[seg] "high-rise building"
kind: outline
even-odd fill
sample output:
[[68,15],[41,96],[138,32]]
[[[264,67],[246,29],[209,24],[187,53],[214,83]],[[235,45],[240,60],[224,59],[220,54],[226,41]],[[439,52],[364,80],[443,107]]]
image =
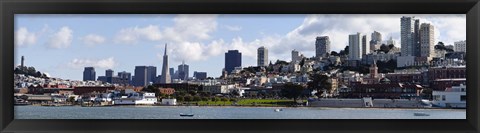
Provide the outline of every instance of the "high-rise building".
[[185,64],[184,60],[181,65],[178,66],[178,79],[185,80],[187,80],[189,76],[189,65]]
[[108,69],[104,72],[106,72],[105,76],[108,77],[113,77],[113,75],[114,71],[112,69]]
[[131,84],[132,80],[132,78],[131,73],[124,71],[122,72],[118,72],[118,77],[119,77],[122,84],[127,85]]
[[363,35],[362,38],[362,54],[361,54],[362,56],[367,54],[370,53],[370,47],[369,40],[370,40],[368,36],[367,35]]
[[83,81],[96,81],[96,73],[94,67],[86,67],[84,68],[83,77]]
[[361,34],[357,32],[358,33],[349,35],[349,60],[361,60],[362,56],[362,43],[362,36]]
[[147,86],[148,84],[148,80],[147,76],[148,68],[147,66],[136,66],[135,69],[133,81],[133,85],[136,86]]
[[466,41],[465,40],[463,41],[454,42],[454,51],[457,52],[466,52]]
[[148,81],[147,83],[153,82],[151,83],[156,83],[157,79],[157,68],[154,66],[148,66],[147,69],[147,77]]
[[420,27],[420,21],[419,19],[415,19],[414,30],[415,34],[414,32],[414,56],[420,57],[421,55],[421,51],[420,36],[420,31],[419,33]]
[[260,46],[257,50],[257,66],[268,66],[268,49],[263,46],[261,48]]
[[435,55],[434,48],[435,44],[434,35],[434,29],[433,25],[426,23],[422,23],[420,27],[419,33],[420,33],[421,54],[421,57],[434,57]]
[[242,61],[242,54],[237,50],[229,50],[227,51],[229,52],[225,53],[225,70],[230,74],[235,68],[236,67],[241,67]]
[[371,34],[370,47],[370,52],[372,52],[378,48],[376,47],[379,47],[380,46],[382,41],[382,37],[381,33],[380,33],[376,31],[375,31]]
[[386,45],[390,45],[391,44],[396,45],[395,39],[394,41],[392,37],[390,37],[390,39],[386,41]]
[[381,33],[380,33],[376,31],[374,31],[371,35],[371,40],[375,41],[382,42],[382,37]]
[[409,17],[403,16],[401,19],[401,56],[417,56],[418,54],[416,50],[417,47],[418,49],[418,40],[416,40],[418,31],[416,31],[416,26],[419,22],[419,20],[414,17]]
[[317,59],[319,57],[326,56],[329,52],[330,54],[330,41],[328,36],[319,36],[321,37],[316,37],[315,48],[316,46],[316,55]]
[[165,49],[163,59],[162,74],[160,81],[160,83],[165,84],[171,83],[171,79],[169,69],[168,61],[167,48],[167,44],[165,44]]
[[[172,80],[177,78],[175,75],[175,71],[173,67],[169,69],[169,72]],[[160,80],[160,79],[159,78],[159,80]]]
[[103,79],[99,81],[101,81],[111,83],[113,83],[112,80],[113,82],[112,78],[113,80],[113,75],[114,71],[110,69],[107,69],[105,72],[105,77],[100,79]]
[[194,73],[194,77],[197,79],[202,80],[207,78],[207,72],[199,72],[195,71]]

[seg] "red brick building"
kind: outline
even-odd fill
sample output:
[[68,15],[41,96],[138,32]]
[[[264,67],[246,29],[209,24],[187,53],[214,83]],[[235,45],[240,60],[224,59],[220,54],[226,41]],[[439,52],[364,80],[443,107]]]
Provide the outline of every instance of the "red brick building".
[[161,94],[171,95],[175,93],[175,89],[171,88],[159,88]]
[[430,82],[431,81],[433,81],[437,79],[451,79],[462,78],[466,78],[466,67],[464,66],[456,66],[454,67],[437,67],[429,68],[429,73],[428,73]]
[[115,87],[113,86],[103,87],[105,86],[81,86],[77,87],[74,87],[74,89],[73,93],[76,95],[83,95],[83,94],[95,92],[100,93],[105,93],[109,90],[115,90]]
[[434,90],[438,90],[442,91],[446,89],[447,88],[451,88],[453,86],[459,86],[461,84],[466,85],[466,78],[458,78],[456,79],[437,79],[432,82],[431,88]]

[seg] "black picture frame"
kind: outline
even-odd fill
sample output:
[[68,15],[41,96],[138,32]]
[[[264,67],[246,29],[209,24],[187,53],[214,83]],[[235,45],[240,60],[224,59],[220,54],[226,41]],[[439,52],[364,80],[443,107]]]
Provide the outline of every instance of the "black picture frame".
[[[479,0],[294,0],[166,0],[0,0],[0,39],[1,43],[0,48],[0,83],[1,87],[0,92],[0,131],[5,132],[133,132],[261,132],[400,132],[462,132],[467,133],[479,132],[479,97],[479,65],[480,59],[478,54],[480,41],[480,7]],[[467,120],[461,120],[15,120],[13,105],[13,82],[14,50],[14,14],[332,14],[330,13],[341,14],[466,14],[467,24],[467,58],[468,62],[467,73],[467,85],[469,89],[467,93]]]

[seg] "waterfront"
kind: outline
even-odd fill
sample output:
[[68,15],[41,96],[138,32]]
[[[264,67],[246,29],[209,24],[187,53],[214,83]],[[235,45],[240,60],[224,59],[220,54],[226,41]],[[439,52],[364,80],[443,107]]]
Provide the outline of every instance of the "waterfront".
[[[277,112],[274,111],[275,108],[265,107],[199,107],[195,106],[191,107],[179,106],[125,106],[103,107],[86,107],[74,106],[54,107],[32,106],[15,106],[15,119],[466,119],[466,109],[418,109],[364,108],[328,108],[310,107],[288,108],[283,108],[283,111]],[[196,115],[193,117],[180,117],[178,113],[190,113],[190,111]],[[423,112],[431,115],[429,116],[413,116],[417,112]]]

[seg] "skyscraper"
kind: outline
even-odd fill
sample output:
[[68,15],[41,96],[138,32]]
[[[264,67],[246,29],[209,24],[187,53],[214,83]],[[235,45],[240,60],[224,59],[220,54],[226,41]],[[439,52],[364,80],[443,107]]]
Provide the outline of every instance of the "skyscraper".
[[133,81],[133,85],[136,86],[146,86],[148,85],[147,70],[148,70],[147,66],[136,66],[135,69]]
[[187,80],[189,76],[189,65],[185,64],[184,60],[181,65],[178,66],[178,78],[182,80]]
[[132,79],[131,74],[131,73],[124,71],[122,72],[118,72],[118,77],[119,77],[122,84],[127,85],[131,84]]
[[426,23],[422,23],[420,27],[419,34],[420,32],[420,37],[421,53],[421,57],[432,57],[435,55],[434,48],[435,44],[434,41],[434,29],[433,25]]
[[268,49],[263,46],[261,48],[260,46],[257,50],[257,66],[268,66]]
[[401,45],[401,55],[404,56],[416,56],[417,54],[415,48],[417,48],[419,47],[414,44],[418,44],[416,39],[417,38],[416,35],[417,32],[415,26],[416,28],[416,23],[420,22],[419,21],[418,19],[415,19],[415,17],[409,17],[403,16],[401,19],[401,41],[400,39]]
[[83,77],[83,81],[96,81],[96,73],[94,67],[86,67],[84,68]]
[[349,35],[349,60],[361,60],[362,54],[362,36],[361,34],[357,32],[358,33]]
[[362,38],[362,54],[361,54],[362,56],[367,54],[370,53],[370,47],[369,40],[370,40],[367,35],[363,35]]
[[161,78],[160,83],[166,84],[171,83],[171,79],[169,71],[168,59],[167,50],[167,44],[165,44],[165,49],[163,59],[162,74]]
[[315,48],[316,46],[316,56],[317,58],[320,57],[324,56],[329,53],[330,53],[330,41],[328,36],[319,36],[321,37],[316,37]]
[[[175,75],[175,71],[173,67],[169,69],[169,72],[172,80],[177,78]],[[160,76],[160,78],[161,78],[161,77]],[[159,80],[160,80],[160,79],[159,78]]]
[[157,79],[157,68],[154,66],[147,66],[147,83],[152,82],[152,83],[156,83]]
[[380,46],[382,41],[382,37],[381,33],[380,33],[376,31],[374,31],[371,35],[370,48],[370,52],[372,52],[378,48],[376,47],[379,47]]
[[229,52],[225,53],[225,70],[230,74],[235,68],[236,67],[241,67],[242,61],[242,54],[237,50],[229,50],[227,51]]
[[112,69],[108,69],[104,72],[106,72],[105,76],[108,77],[113,77],[113,75],[114,71]]
[[421,50],[420,35],[419,31],[420,29],[420,23],[419,19],[415,19],[414,30],[415,34],[414,32],[414,55],[418,57],[422,56],[421,55]]

